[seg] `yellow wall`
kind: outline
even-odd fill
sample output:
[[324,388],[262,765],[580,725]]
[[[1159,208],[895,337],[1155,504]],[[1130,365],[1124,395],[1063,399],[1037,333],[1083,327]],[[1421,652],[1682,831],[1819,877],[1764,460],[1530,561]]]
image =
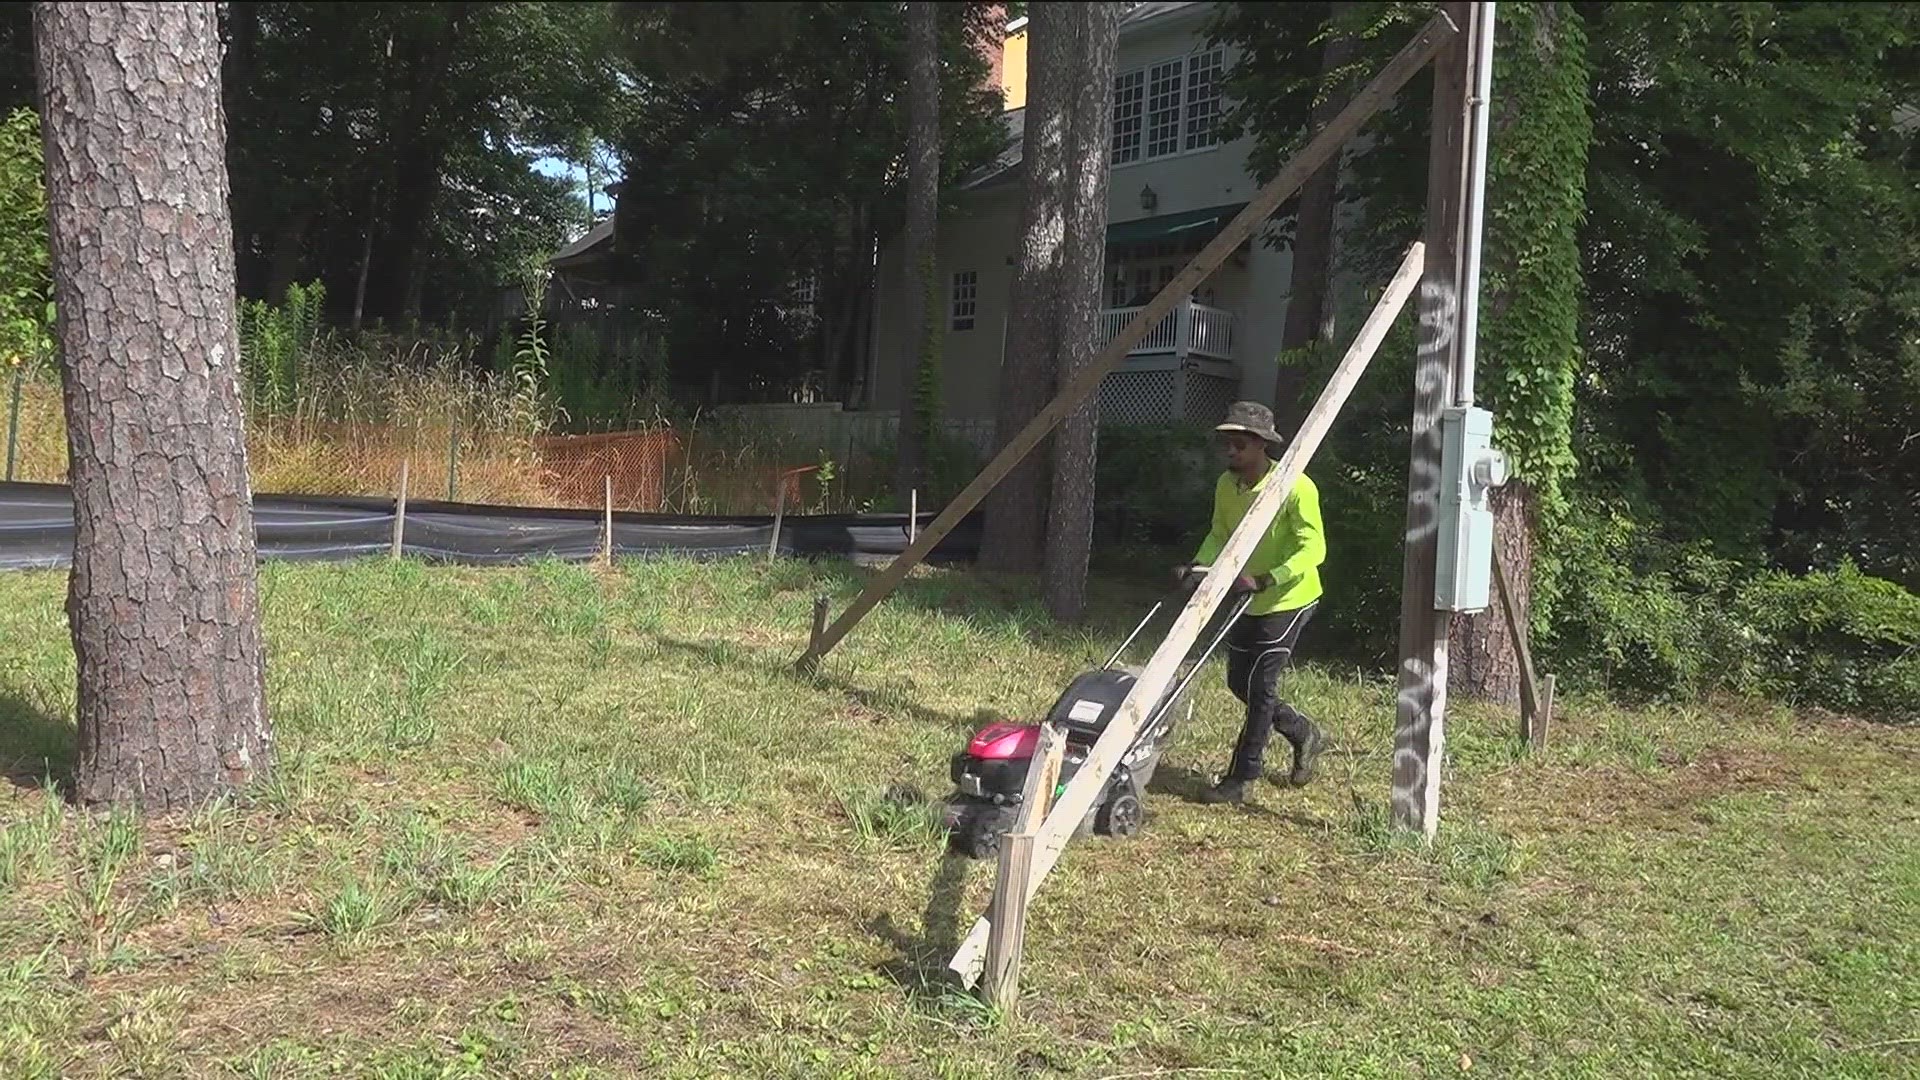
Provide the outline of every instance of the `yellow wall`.
[[1026,97],[1028,32],[1024,24],[1021,28],[1006,35],[1004,44],[1002,77],[1001,81],[1004,94],[1004,107],[1008,110],[1024,108]]

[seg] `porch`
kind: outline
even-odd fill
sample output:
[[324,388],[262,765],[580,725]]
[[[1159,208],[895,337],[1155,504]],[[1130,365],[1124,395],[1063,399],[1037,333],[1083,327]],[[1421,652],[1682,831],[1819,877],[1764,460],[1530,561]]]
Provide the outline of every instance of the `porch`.
[[[1102,423],[1116,425],[1147,425],[1214,422],[1238,396],[1240,377],[1234,358],[1235,313],[1188,300],[1180,302],[1130,351],[1121,365],[1103,380],[1100,392]],[[1143,308],[1111,308],[1101,311],[1103,341],[1112,341]]]

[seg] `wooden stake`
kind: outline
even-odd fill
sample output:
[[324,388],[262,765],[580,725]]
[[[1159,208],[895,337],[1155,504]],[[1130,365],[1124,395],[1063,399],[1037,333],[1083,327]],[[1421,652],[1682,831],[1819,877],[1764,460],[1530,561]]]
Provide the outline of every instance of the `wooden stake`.
[[[1399,268],[1262,489],[1115,714],[1049,812],[1037,838],[1030,875],[1032,888],[1043,881],[1135,736],[1148,711],[1168,689],[1179,666],[1220,605],[1258,541],[1281,508],[1418,282],[1425,255],[1422,243],[1412,244]],[[989,917],[977,921],[948,966],[970,987],[979,979],[991,924]]]
[[1548,674],[1542,679],[1540,707],[1531,726],[1531,748],[1535,751],[1544,751],[1547,746],[1549,734],[1554,715],[1556,688],[1556,675]]
[[1065,732],[1051,724],[1044,724],[1023,788],[1020,810],[1014,828],[1002,839],[999,852],[998,875],[989,914],[990,931],[986,947],[986,979],[982,988],[985,1001],[1009,1015],[1016,1011],[1019,992],[1019,975],[1024,946],[1025,916],[1029,898],[1037,883],[1032,874],[1034,848],[1057,782],[1066,743]]
[[[1425,274],[1419,303],[1420,335],[1416,360],[1400,625],[1400,657],[1390,809],[1395,826],[1418,831],[1429,841],[1437,830],[1448,667],[1449,613],[1434,607],[1442,453],[1441,414],[1453,402],[1454,368],[1460,344],[1460,240],[1465,228],[1464,197],[1469,82],[1467,36],[1452,39],[1435,59],[1429,160]],[[1472,5],[1448,1],[1441,11],[1465,27]]]
[[409,459],[403,458],[400,469],[394,523],[392,533],[390,559],[395,560],[401,559],[403,548],[403,541],[408,494],[409,472]]
[[809,639],[809,648],[813,645],[824,631],[830,604],[830,598],[824,594],[816,597],[813,609],[813,619]]
[[1440,49],[1461,36],[1458,24],[1438,14],[1242,209],[1083,369],[1048,403],[940,513],[926,531],[869,584],[815,646],[798,659],[797,668],[808,672],[878,603],[898,587],[912,570],[1059,422],[1095,392],[1106,376],[1172,309],[1203,281],[1314,173],[1333,158],[1355,132],[1425,66]]
[[611,567],[612,561],[613,539],[612,504],[612,490],[610,474],[604,477],[604,519],[601,558],[604,565]]
[[781,476],[777,479],[776,494],[776,508],[774,514],[767,556],[769,562],[777,557],[779,538],[781,533],[784,505],[785,477]]
[[1521,681],[1520,737],[1523,746],[1534,747],[1537,741],[1536,728],[1541,724],[1542,708],[1542,694],[1532,661],[1528,638],[1528,633],[1502,564],[1496,553],[1492,560],[1494,579],[1497,595],[1519,664]]

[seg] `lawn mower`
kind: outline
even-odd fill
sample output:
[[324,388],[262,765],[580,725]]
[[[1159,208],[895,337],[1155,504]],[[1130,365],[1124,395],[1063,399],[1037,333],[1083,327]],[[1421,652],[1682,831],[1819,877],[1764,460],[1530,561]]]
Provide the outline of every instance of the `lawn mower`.
[[[956,788],[946,803],[943,817],[952,847],[974,859],[994,857],[1001,836],[1011,828],[1018,814],[1024,785],[1040,737],[1041,725],[1000,720],[982,727],[950,762],[950,777]],[[1185,696],[1188,686],[1253,599],[1253,593],[1239,595],[1200,657],[1176,675],[1168,692],[1153,704],[1104,788],[1076,829],[1076,835],[1097,834],[1124,838],[1136,834],[1144,821],[1143,797],[1175,727],[1175,713],[1184,707],[1184,718],[1191,719],[1192,703]],[[1044,718],[1064,732],[1066,739],[1055,797],[1077,772],[1142,673],[1140,667],[1114,665],[1167,601],[1157,602],[1103,665],[1077,674]]]

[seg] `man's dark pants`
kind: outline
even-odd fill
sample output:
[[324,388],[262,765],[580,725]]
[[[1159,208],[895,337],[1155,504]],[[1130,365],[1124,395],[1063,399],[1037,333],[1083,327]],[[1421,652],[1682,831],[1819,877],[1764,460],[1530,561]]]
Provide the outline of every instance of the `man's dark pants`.
[[1298,637],[1317,607],[1317,601],[1299,609],[1279,611],[1260,616],[1244,615],[1228,634],[1228,686],[1235,696],[1246,705],[1246,716],[1226,779],[1253,781],[1262,777],[1264,753],[1275,729],[1297,749],[1311,730],[1311,721],[1277,696],[1277,681],[1290,662]]

